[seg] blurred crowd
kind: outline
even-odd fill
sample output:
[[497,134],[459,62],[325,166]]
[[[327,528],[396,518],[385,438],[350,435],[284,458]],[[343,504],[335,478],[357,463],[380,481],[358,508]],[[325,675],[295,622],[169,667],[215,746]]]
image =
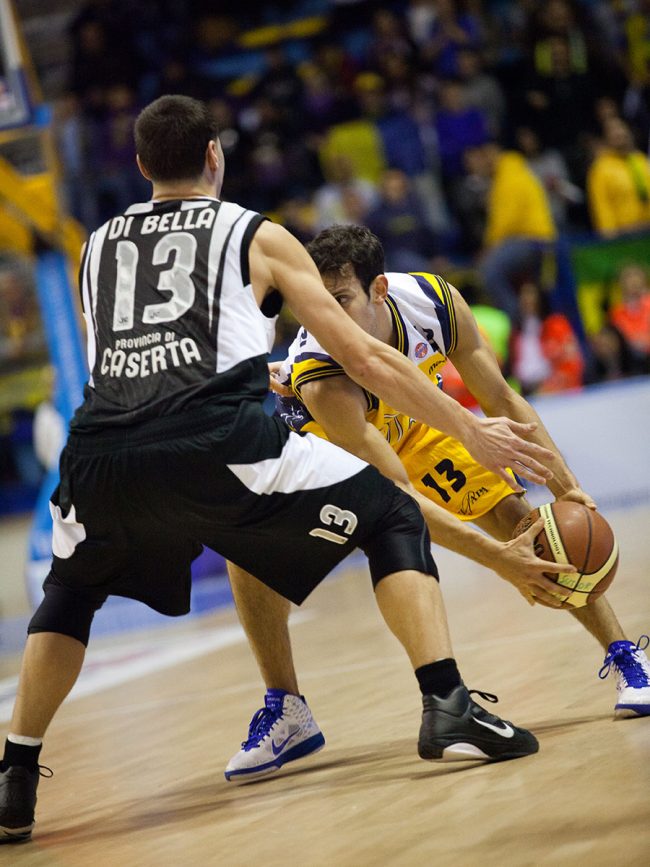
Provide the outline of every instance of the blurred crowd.
[[[267,4],[143,1],[136,16],[127,0],[90,0],[69,27],[72,49],[68,89],[57,103],[57,135],[71,211],[90,229],[149,192],[134,164],[131,128],[139,107],[162,93],[182,92],[208,101],[218,121],[227,167],[223,196],[274,216],[304,242],[333,222],[365,223],[383,240],[389,270],[435,270],[453,277],[456,265],[475,269],[485,301],[506,312],[517,331],[523,326],[530,283],[541,290],[540,314],[552,306],[553,259],[558,237],[590,232],[609,239],[650,229],[650,2],[646,0],[501,0],[406,0],[392,3],[301,0]],[[304,36],[296,26],[310,17],[317,24]],[[597,376],[598,364],[592,363],[589,377]]]
[[[358,0],[278,0],[263,4],[202,0],[139,0],[137,7],[128,0],[90,0],[70,19],[67,85],[55,98],[55,132],[68,208],[89,230],[150,192],[135,165],[131,128],[141,106],[164,93],[182,93],[207,100],[218,122],[227,165],[223,197],[273,216],[305,243],[324,226],[344,222],[367,224],[384,242],[388,270],[441,272],[473,301],[476,315],[505,369],[526,394],[554,391],[650,371],[650,161],[650,0]],[[568,243],[595,238],[615,243],[647,236],[649,245],[632,245],[613,256],[594,316],[576,305],[576,285],[557,291]],[[462,400],[469,400],[449,370],[449,388]]]
[[[134,166],[130,131],[140,106],[163,93],[181,92],[208,100],[220,124],[228,166],[224,194],[258,211],[274,211],[298,223],[297,230],[310,233],[333,220],[374,218],[392,254],[405,250],[422,259],[435,253],[472,254],[513,234],[503,214],[493,214],[502,197],[490,194],[494,181],[521,198],[516,204],[535,213],[527,233],[545,242],[566,228],[589,228],[607,237],[650,225],[650,173],[646,155],[650,128],[650,3],[646,0],[502,0],[409,0],[405,2],[293,2],[263,4],[267,18],[280,21],[322,10],[322,25],[312,37],[278,41],[270,24],[267,44],[254,51],[245,47],[250,3],[228,15],[228,2],[141,0],[136,16],[128,0],[90,0],[70,25],[71,53],[68,90],[57,102],[58,141],[72,210],[90,229],[147,191]],[[256,26],[264,12],[255,8]]]

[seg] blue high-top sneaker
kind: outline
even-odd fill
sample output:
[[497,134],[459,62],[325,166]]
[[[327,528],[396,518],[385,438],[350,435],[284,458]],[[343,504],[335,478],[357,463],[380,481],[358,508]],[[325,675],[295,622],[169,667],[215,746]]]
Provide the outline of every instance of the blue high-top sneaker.
[[247,782],[275,772],[287,763],[317,752],[325,745],[325,740],[308,707],[303,696],[292,695],[282,690],[270,689],[265,696],[265,706],[257,711],[251,721],[247,740],[242,743],[242,749],[231,758],[225,770],[225,779],[234,782]]
[[650,661],[644,651],[650,643],[650,636],[642,635],[636,644],[630,641],[617,641],[610,644],[602,667],[599,673],[600,678],[605,679],[613,668],[615,674],[618,698],[615,708],[615,717],[620,718],[627,718],[650,715]]

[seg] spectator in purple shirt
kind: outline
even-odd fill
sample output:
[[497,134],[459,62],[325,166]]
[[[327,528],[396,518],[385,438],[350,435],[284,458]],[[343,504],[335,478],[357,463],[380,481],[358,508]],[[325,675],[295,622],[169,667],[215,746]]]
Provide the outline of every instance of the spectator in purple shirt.
[[457,0],[436,0],[436,14],[429,38],[421,47],[421,59],[431,63],[436,74],[441,77],[450,77],[458,74],[457,61],[459,52],[464,48],[478,48],[480,43],[480,22],[473,15],[460,11]]
[[488,140],[488,125],[484,114],[478,108],[466,108],[464,86],[458,81],[451,79],[443,83],[440,96],[440,107],[436,119],[436,126],[439,143],[439,152],[443,175],[447,180],[463,174],[463,154],[466,149],[480,145]]

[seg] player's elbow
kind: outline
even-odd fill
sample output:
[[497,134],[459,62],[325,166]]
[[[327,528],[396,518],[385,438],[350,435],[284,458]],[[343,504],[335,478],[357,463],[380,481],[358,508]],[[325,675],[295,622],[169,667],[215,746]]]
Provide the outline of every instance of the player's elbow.
[[373,355],[354,351],[343,363],[344,369],[350,378],[360,385],[373,391],[381,387],[385,371],[381,362],[378,358]]
[[334,349],[330,350],[332,355],[338,363],[342,366],[349,377],[356,381],[366,376],[367,371],[372,367],[372,352],[368,346],[368,335],[362,332],[359,339],[351,339],[347,339]]

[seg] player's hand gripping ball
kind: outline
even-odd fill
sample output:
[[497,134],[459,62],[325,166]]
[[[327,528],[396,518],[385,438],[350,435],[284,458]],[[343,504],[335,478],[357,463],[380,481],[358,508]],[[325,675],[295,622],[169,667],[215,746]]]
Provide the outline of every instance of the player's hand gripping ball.
[[591,603],[606,591],[614,579],[618,564],[618,545],[610,525],[600,514],[577,502],[557,501],[533,510],[519,522],[513,533],[513,538],[524,532],[541,516],[544,520],[544,527],[535,540],[535,553],[542,559],[573,564],[578,573],[559,575],[545,574],[550,580],[572,590],[572,594],[566,598],[562,597],[562,607],[579,608]]

